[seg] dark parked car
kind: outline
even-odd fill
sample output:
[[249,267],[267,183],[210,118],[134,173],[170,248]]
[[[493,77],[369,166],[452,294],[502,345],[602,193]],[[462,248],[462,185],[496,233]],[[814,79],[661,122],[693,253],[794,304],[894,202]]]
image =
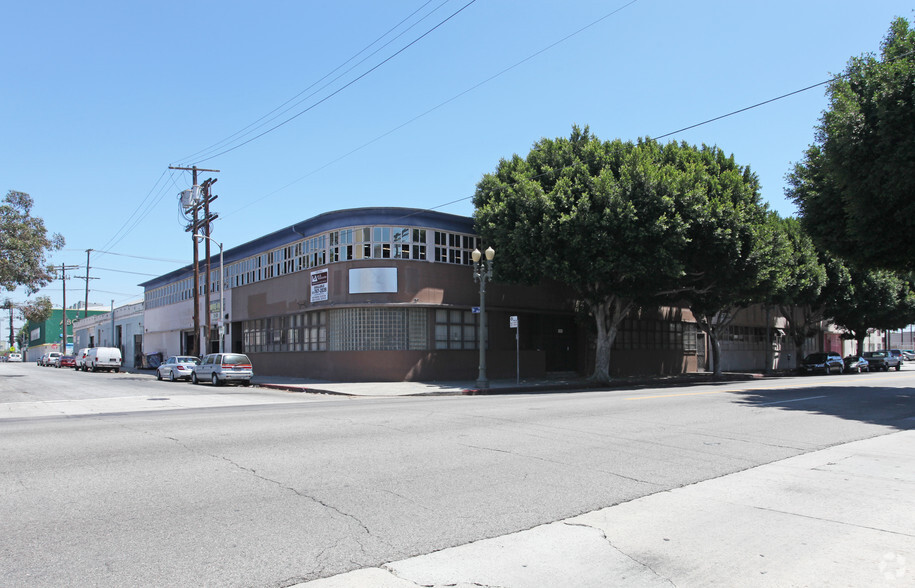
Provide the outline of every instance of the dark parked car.
[[805,373],[822,373],[826,374],[837,373],[842,373],[845,367],[843,359],[838,353],[832,352],[816,352],[808,355],[802,360],[801,371]]
[[851,355],[844,358],[845,373],[860,373],[869,371],[869,363],[867,359],[856,355]]
[[60,357],[58,364],[55,366],[59,368],[64,367],[75,367],[76,360],[74,355],[64,355]]

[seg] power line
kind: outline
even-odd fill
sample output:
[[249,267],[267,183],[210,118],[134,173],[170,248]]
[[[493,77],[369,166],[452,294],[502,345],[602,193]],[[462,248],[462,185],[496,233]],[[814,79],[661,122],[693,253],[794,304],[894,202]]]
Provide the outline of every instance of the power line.
[[769,99],[747,107],[743,108],[676,130],[652,138],[652,140],[657,140],[688,130],[701,126],[744,112],[791,96],[832,82],[836,79],[835,77],[782,95],[774,98]]
[[[420,114],[381,134],[350,151],[334,159],[281,187],[257,199],[251,200],[241,207],[224,215],[229,216],[263,200],[311,176],[373,144],[437,110],[531,60],[549,50],[587,30],[636,3],[639,0],[632,0],[627,3],[600,17],[586,25],[535,52],[442,102]],[[457,200],[449,204],[461,201]]]
[[470,0],[465,5],[412,41],[391,55],[330,94],[280,123],[231,148],[226,149],[208,157],[199,160],[195,163],[202,163],[235,150],[281,127],[323,103],[365,77],[396,57],[446,23],[478,0]]
[[[110,251],[106,251],[93,249],[92,251],[102,253],[118,256],[151,261],[155,261],[184,264],[187,260],[178,260],[166,258],[161,258],[141,256],[132,255]],[[83,250],[79,250],[67,249],[67,251],[85,251]]]
[[[137,275],[146,276],[157,277],[161,274],[154,274],[146,273],[115,269],[111,268],[105,268],[97,266],[93,266],[93,269],[100,270],[115,272],[120,273]],[[80,268],[83,266],[79,266]]]
[[[197,152],[182,158],[181,161],[187,161],[195,157],[205,155],[230,143],[232,139],[249,134],[251,128],[261,128],[266,123],[276,119],[329,85],[389,45],[430,16],[450,0],[445,0],[435,8],[416,22],[360,61],[327,84],[286,109],[280,110],[329,77],[390,34],[414,16],[434,0],[427,0],[425,3],[373,41],[339,65],[297,94],[255,121],[235,133],[216,143]],[[268,119],[271,115],[280,111],[276,116]],[[257,124],[266,119],[264,124]]]
[[[159,177],[156,181],[153,186],[141,202],[137,206],[124,222],[124,224],[115,233],[103,247],[103,248],[112,246],[121,240],[137,223],[135,224],[125,231],[126,227],[147,201],[155,190],[166,174],[167,170],[163,170]],[[120,238],[116,238],[123,230],[124,234]],[[143,218],[140,217],[137,222]]]

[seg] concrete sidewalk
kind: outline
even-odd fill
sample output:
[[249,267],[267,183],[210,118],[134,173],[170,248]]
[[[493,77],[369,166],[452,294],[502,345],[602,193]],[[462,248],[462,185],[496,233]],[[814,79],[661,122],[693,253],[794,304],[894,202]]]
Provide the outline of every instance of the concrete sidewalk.
[[906,431],[841,445],[650,496],[528,530],[297,585],[298,588],[414,588],[421,586],[528,588],[557,587],[584,588],[674,586],[915,586],[915,431]]
[[475,395],[546,392],[568,390],[601,390],[646,387],[670,387],[701,384],[710,382],[743,381],[763,378],[762,374],[744,373],[728,373],[716,381],[712,374],[700,373],[675,376],[636,377],[616,378],[607,384],[596,384],[582,377],[530,379],[504,379],[490,380],[488,389],[480,389],[474,381],[433,382],[334,382],[292,377],[255,375],[251,384],[264,388],[297,392],[359,396],[379,396],[383,397],[421,395]]

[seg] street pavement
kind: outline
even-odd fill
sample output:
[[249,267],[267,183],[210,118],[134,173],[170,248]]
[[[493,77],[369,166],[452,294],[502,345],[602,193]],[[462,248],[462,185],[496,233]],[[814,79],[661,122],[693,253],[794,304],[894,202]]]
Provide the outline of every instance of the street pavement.
[[517,588],[570,587],[579,588],[701,586],[854,586],[915,586],[915,431],[907,430],[813,452],[514,533],[370,568],[300,584],[295,588],[347,588],[486,587]]
[[[649,496],[514,533],[296,585],[296,588],[414,588],[421,586],[528,588],[552,587],[753,586],[915,586],[915,430],[896,430],[884,435],[840,445]],[[586,381],[492,381],[488,390],[479,390],[473,382],[427,383],[334,383],[290,378],[257,376],[253,388],[234,387],[183,395],[163,393],[161,397],[131,397],[8,403],[1,406],[0,418],[89,414],[236,405],[331,400],[346,396],[389,396],[537,392],[588,387]],[[615,386],[637,387],[648,382],[616,381]],[[689,380],[673,379],[667,385],[689,384]],[[649,384],[662,387],[666,382],[653,379]],[[906,421],[915,429],[915,417]],[[733,375],[748,380],[753,375]]]

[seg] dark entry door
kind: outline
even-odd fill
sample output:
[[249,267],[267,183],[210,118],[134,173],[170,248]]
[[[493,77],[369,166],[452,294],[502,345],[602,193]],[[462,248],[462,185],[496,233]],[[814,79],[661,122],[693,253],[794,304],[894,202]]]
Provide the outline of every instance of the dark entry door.
[[576,348],[577,336],[574,318],[558,316],[543,316],[544,336],[545,366],[546,372],[556,372],[577,371],[577,352]]

